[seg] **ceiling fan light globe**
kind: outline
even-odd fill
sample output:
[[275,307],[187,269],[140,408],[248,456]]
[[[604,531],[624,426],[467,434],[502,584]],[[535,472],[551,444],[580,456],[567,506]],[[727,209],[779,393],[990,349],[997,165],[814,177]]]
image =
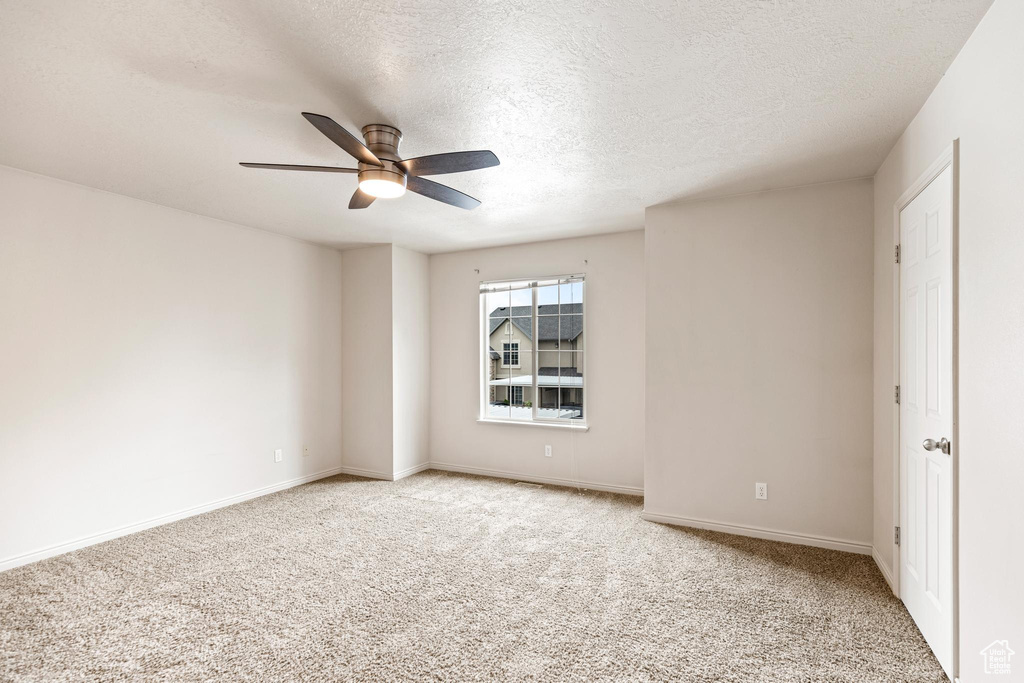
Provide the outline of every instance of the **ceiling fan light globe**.
[[360,190],[367,194],[376,198],[397,198],[404,194],[406,189],[404,185],[390,180],[378,178],[372,178],[360,181],[359,186]]

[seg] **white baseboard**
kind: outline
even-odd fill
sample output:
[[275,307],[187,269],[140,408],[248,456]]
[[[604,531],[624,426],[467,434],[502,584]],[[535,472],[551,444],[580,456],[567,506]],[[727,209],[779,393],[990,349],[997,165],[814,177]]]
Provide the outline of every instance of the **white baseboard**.
[[[363,477],[394,481],[428,469],[455,472],[609,492],[643,497],[643,488],[564,479],[436,462],[428,462],[391,474],[347,466],[341,466],[281,482],[146,520],[17,556],[0,559],[0,571],[3,571],[161,525],[342,473]],[[765,539],[831,549],[872,556],[890,587],[894,585],[891,572],[870,545],[844,540],[676,516],[643,511],[642,518],[649,521]]]
[[830,549],[860,554],[871,555],[872,547],[868,544],[853,541],[774,530],[757,527],[732,524],[649,512],[645,510],[642,514],[642,518],[649,521],[678,526],[689,527],[763,539]]
[[425,470],[430,469],[430,462],[425,462],[395,473],[393,477],[394,482],[404,478]]
[[431,461],[428,465],[430,469],[463,473],[532,482],[557,486],[579,488],[617,493],[626,495],[643,496],[645,490],[641,487],[629,487],[616,485],[539,476],[451,464]]
[[342,468],[333,468],[319,472],[288,480],[213,501],[110,530],[80,538],[21,555],[0,559],[0,571],[3,571],[113,539],[234,504],[338,474],[342,472]]
[[892,571],[882,560],[873,546],[872,548],[871,555],[883,576],[893,594],[896,596],[895,583]]
[[343,466],[338,470],[343,473],[365,478],[369,478],[387,481],[396,481],[425,470],[430,469],[430,463],[427,462],[393,473],[382,472],[360,468],[347,466]]
[[369,478],[390,481],[394,481],[396,475],[389,473],[348,466],[342,466],[337,470],[342,473],[365,478]]

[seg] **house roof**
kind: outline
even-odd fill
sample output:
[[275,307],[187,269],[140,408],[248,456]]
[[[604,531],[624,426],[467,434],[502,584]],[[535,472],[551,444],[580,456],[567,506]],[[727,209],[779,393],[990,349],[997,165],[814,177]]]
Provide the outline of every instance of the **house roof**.
[[563,377],[582,377],[582,373],[575,367],[540,367],[538,371],[538,376],[557,376],[561,375]]
[[495,351],[494,347],[489,347],[489,352],[491,360],[497,360],[501,357],[499,353]]
[[[579,337],[583,330],[583,304],[551,304],[538,306],[538,335],[540,341],[549,341],[562,340],[571,341]],[[505,321],[510,320],[527,338],[532,340],[531,317],[531,306],[518,306],[514,307],[503,307],[492,310],[489,317],[489,336]],[[559,334],[559,320],[561,320],[561,334]]]

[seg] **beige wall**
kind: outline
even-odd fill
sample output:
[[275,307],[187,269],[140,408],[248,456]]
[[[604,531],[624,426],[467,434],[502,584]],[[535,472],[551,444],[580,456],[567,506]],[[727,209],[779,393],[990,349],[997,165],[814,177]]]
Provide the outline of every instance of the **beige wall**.
[[[1024,558],[1021,529],[1024,520],[1024,385],[1024,165],[1024,89],[1020,85],[1024,67],[1024,4],[1015,0],[997,0],[875,176],[875,468],[874,545],[885,563],[892,567],[894,420],[890,396],[893,380],[893,215],[894,203],[958,137],[960,141],[960,220],[959,443],[955,444],[959,461],[960,679],[966,683],[985,680],[979,651],[995,639],[1006,639],[1019,654],[1024,640],[1024,591],[1020,579]],[[1024,670],[1024,660],[1013,660],[1013,671]]]
[[351,471],[369,476],[391,478],[394,472],[393,388],[392,281],[392,245],[381,245],[342,252],[342,302],[345,322],[342,339],[344,398],[342,418],[342,463]]
[[351,473],[388,479],[404,475],[428,461],[429,406],[426,401],[429,391],[429,299],[428,256],[389,244],[343,251],[343,299],[345,326],[342,348],[344,379],[343,464]]
[[[647,210],[646,351],[646,512],[687,523],[700,522],[779,531],[815,539],[835,539],[864,552],[871,542],[872,181],[857,180],[695,202],[652,207]],[[768,501],[754,500],[755,482],[768,483]]]
[[[639,489],[643,484],[643,232],[635,232],[436,255],[430,256],[431,364],[431,418],[430,437],[431,461],[463,468]],[[480,281],[579,273],[586,273],[587,396],[588,432],[533,425],[478,424],[480,386],[480,309],[478,287]],[[553,458],[543,457],[544,445],[553,445]]]
[[[0,569],[142,528],[330,470],[341,465],[341,255],[334,250],[0,166]],[[273,461],[277,448],[283,449],[283,462]]]
[[430,340],[429,261],[426,255],[395,246],[392,251],[393,393],[393,407],[394,473],[399,474],[426,463],[429,459],[429,406],[425,404],[429,396],[429,348]]

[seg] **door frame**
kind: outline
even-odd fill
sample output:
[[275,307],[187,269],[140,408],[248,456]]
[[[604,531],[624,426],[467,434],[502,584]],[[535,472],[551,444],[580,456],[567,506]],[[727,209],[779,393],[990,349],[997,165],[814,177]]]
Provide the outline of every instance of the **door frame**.
[[[891,253],[895,256],[895,250],[901,239],[900,214],[923,190],[947,168],[951,166],[951,215],[952,373],[951,515],[952,655],[952,669],[955,680],[960,671],[959,624],[959,465],[960,460],[959,417],[959,247],[960,141],[957,137],[914,183],[904,191],[893,207],[893,236]],[[893,350],[892,387],[900,385],[901,315],[902,301],[900,296],[901,266],[893,260]],[[893,462],[893,480],[892,503],[894,526],[902,525],[901,504],[900,454],[900,405],[894,402],[892,414],[894,427],[892,444]],[[893,536],[892,547],[894,561],[892,566],[893,592],[899,599],[902,561],[900,549]]]

